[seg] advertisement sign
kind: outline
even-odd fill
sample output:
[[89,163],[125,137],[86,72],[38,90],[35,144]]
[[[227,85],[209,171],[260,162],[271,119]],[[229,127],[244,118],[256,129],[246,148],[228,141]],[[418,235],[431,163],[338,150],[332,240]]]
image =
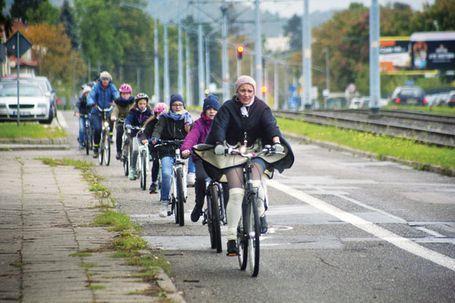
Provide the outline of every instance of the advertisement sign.
[[413,68],[419,70],[429,70],[433,69],[442,70],[455,70],[455,32],[429,32],[427,33],[414,33],[411,37],[411,48]]
[[408,69],[411,67],[410,37],[381,37],[380,40],[379,59],[381,72],[390,72],[399,70]]

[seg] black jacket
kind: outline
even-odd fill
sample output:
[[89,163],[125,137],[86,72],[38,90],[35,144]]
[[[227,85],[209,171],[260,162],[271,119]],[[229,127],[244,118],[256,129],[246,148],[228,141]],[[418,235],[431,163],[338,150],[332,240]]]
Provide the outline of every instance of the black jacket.
[[262,145],[272,144],[272,138],[276,136],[280,137],[281,143],[287,146],[289,151],[285,158],[274,164],[272,166],[280,171],[291,167],[294,161],[294,156],[291,147],[281,134],[275,118],[271,110],[265,102],[256,97],[255,100],[248,110],[248,117],[242,116],[241,111],[242,105],[235,96],[230,100],[226,101],[221,107],[214,119],[213,123],[206,140],[207,144],[215,145],[225,141],[231,145],[244,142],[246,132],[247,144],[249,147],[258,140],[262,140]]
[[[165,140],[172,140],[176,139],[183,140],[187,134],[184,127],[185,123],[184,119],[180,120],[175,120],[171,118],[164,115],[161,115],[158,120],[154,128],[152,136],[153,138]],[[161,158],[165,156],[175,156],[175,150],[171,147],[166,146],[159,148],[159,157]]]

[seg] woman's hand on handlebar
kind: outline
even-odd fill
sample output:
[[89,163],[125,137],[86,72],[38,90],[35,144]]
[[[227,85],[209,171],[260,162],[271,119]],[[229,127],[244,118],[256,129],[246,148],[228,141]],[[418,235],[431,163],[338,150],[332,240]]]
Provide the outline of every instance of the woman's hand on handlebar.
[[190,150],[183,150],[181,153],[182,157],[184,158],[188,158],[190,156],[191,152]]
[[146,139],[144,139],[140,142],[143,142],[141,143],[145,145],[148,144],[148,140]]

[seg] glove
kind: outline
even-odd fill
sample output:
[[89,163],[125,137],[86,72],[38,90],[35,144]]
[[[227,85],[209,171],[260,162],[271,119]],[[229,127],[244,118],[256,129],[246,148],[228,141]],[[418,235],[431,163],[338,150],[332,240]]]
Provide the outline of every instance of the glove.
[[217,155],[225,155],[225,150],[226,150],[225,146],[221,144],[217,144],[214,149],[214,153]]
[[273,148],[273,150],[277,153],[282,153],[284,152],[284,148],[283,145],[282,145],[279,143],[275,143],[272,148]]

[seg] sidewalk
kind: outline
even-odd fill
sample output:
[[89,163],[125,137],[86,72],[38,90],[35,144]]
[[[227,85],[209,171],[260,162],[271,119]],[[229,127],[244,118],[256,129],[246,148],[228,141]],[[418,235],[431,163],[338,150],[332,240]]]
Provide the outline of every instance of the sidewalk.
[[[2,153],[0,159],[0,183],[2,188],[0,198],[0,301],[19,302],[167,302],[166,297],[174,301],[183,301],[166,275],[160,275],[159,281],[144,282],[138,275],[142,268],[127,265],[122,258],[113,258],[113,252],[108,246],[115,234],[103,228],[90,226],[99,209],[95,207],[98,201],[94,195],[90,193],[78,170],[65,166],[50,167],[32,158],[28,153]],[[91,253],[80,253],[89,249]]]

